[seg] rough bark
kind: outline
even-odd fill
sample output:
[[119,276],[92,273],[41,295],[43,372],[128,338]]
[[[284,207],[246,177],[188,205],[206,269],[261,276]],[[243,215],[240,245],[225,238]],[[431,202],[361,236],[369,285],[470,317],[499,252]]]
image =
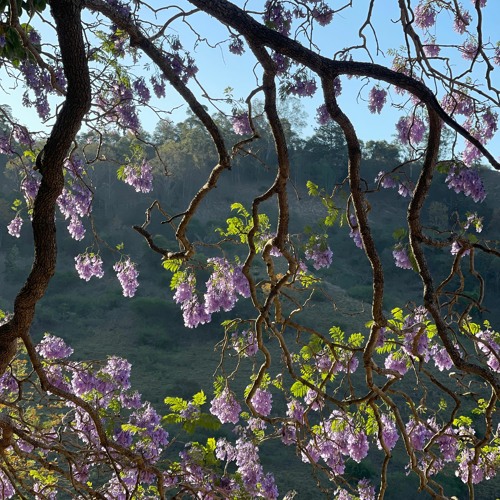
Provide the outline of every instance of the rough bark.
[[69,150],[81,126],[82,121],[90,106],[91,97],[89,73],[88,69],[80,15],[81,11],[81,2],[77,0],[51,0],[50,7],[55,21],[62,61],[67,82],[66,100],[61,108],[51,133],[37,160],[37,166],[42,176],[41,184],[34,203],[32,225],[34,245],[34,257],[31,271],[24,285],[15,299],[13,314],[9,321],[0,327],[0,374],[3,374],[16,352],[17,339],[28,337],[37,302],[42,298],[55,271],[57,252],[55,216],[56,201],[64,186],[63,165]]

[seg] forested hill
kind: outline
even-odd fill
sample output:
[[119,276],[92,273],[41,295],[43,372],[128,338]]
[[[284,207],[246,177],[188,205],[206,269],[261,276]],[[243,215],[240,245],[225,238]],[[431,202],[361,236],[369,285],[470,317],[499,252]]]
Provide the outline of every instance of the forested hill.
[[[170,285],[171,274],[162,268],[161,259],[149,249],[144,240],[131,226],[143,224],[145,210],[156,200],[160,201],[164,215],[155,212],[149,228],[159,246],[176,249],[172,225],[159,223],[184,211],[188,202],[206,180],[216,160],[211,141],[194,117],[176,124],[164,122],[149,138],[148,143],[139,142],[132,136],[115,136],[112,149],[98,150],[96,138],[86,135],[85,157],[99,156],[91,175],[95,194],[92,215],[86,224],[86,236],[80,243],[71,239],[66,228],[68,221],[60,217],[58,270],[45,297],[39,304],[32,334],[38,341],[46,331],[65,338],[81,359],[99,359],[114,354],[128,358],[134,365],[134,382],[145,397],[160,407],[166,394],[189,398],[202,387],[208,394],[212,390],[206,375],[215,371],[220,355],[212,346],[224,336],[217,320],[196,330],[185,329],[178,305],[173,303]],[[315,272],[322,281],[322,293],[313,297],[305,320],[326,331],[334,324],[349,333],[363,330],[368,314],[372,293],[372,276],[365,255],[354,244],[345,216],[347,163],[345,144],[336,126],[331,123],[317,128],[311,137],[301,137],[300,113],[290,111],[287,132],[290,146],[291,174],[289,193],[294,224],[290,232],[325,233],[333,253],[333,264],[329,269]],[[419,161],[404,164],[408,153],[395,143],[368,141],[363,144],[362,177],[366,192],[380,191],[371,203],[369,214],[378,248],[387,272],[384,308],[403,307],[398,301],[401,296],[409,297],[418,304],[421,285],[417,273],[396,267],[392,251],[405,225],[404,214],[408,199],[399,194],[400,186],[411,186],[419,174]],[[224,174],[214,196],[209,196],[190,227],[191,239],[199,242],[198,251],[207,256],[211,255],[211,246],[220,240],[219,221],[232,217],[231,205],[238,202],[247,207],[252,199],[264,191],[276,174],[274,146],[264,124],[260,123],[258,140],[241,145],[235,153],[232,169]],[[500,224],[500,186],[497,173],[479,166],[488,196],[480,204],[463,195],[456,196],[445,183],[446,164],[436,174],[437,178],[423,213],[427,231],[451,240],[452,233],[441,233],[451,226],[458,232],[465,214],[475,212],[484,219],[484,230],[476,237],[486,240],[497,237]],[[29,227],[24,227],[19,239],[8,236],[6,227],[14,215],[15,200],[21,196],[13,190],[19,183],[7,165],[0,187],[0,282],[6,284],[0,291],[0,310],[12,309],[11,300],[27,275],[32,260],[32,241]],[[112,253],[117,247],[138,263],[140,285],[136,298],[125,300],[110,263],[102,280],[87,283],[78,279],[73,257],[85,251],[100,251],[105,262],[113,262]],[[153,191],[140,197],[130,196],[132,188],[124,182],[122,165],[133,145],[139,157],[144,152],[160,175],[156,177]],[[475,268],[483,276],[490,291],[482,309],[472,308],[475,321],[489,320],[494,324],[500,323],[500,310],[493,300],[500,295],[500,265],[495,259],[486,264],[478,257]],[[433,251],[432,267],[438,276],[445,277],[452,261],[449,247]],[[307,488],[308,467],[304,467],[285,478],[288,488]],[[381,171],[388,173],[398,164],[403,165],[391,173],[395,188],[383,188],[381,182],[375,180]],[[330,315],[318,317],[314,313],[314,303],[331,302]],[[478,298],[478,282],[466,281],[463,297]],[[224,117],[215,117],[225,128],[228,141],[238,143],[230,124]],[[279,468],[282,457],[271,454],[266,458],[270,468]],[[263,207],[272,222],[276,219],[276,207],[270,204]],[[459,495],[463,487],[457,478],[449,478]],[[401,498],[406,486],[401,482],[401,488],[391,498]],[[415,485],[408,479],[408,492],[415,490]],[[482,498],[489,498],[490,491],[485,489]],[[362,470],[360,476],[366,477],[371,471]]]

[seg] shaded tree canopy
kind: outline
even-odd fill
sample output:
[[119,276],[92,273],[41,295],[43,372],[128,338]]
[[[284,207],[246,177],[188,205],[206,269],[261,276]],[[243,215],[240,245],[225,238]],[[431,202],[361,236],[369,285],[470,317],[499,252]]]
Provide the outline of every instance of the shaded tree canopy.
[[[166,4],[112,0],[13,0],[0,3],[0,48],[2,84],[18,101],[1,106],[0,150],[6,183],[0,192],[2,213],[14,209],[6,231],[15,238],[32,227],[33,265],[0,321],[0,497],[5,498],[262,498],[293,497],[295,492],[278,490],[272,470],[265,470],[258,455],[269,442],[296,450],[297,460],[311,465],[319,490],[329,498],[385,498],[396,485],[387,478],[402,461],[420,493],[439,499],[455,495],[451,478],[458,477],[460,494],[474,498],[476,487],[495,482],[500,459],[499,395],[500,335],[488,321],[488,293],[498,286],[499,247],[478,208],[487,196],[482,179],[500,167],[489,147],[498,136],[500,44],[489,21],[500,11],[494,0],[455,1],[401,0],[367,2],[308,0],[239,2],[196,0]],[[108,190],[101,213],[116,215],[116,205],[135,220],[133,228],[161,270],[171,277],[171,294],[188,329],[218,321],[220,364],[206,369],[213,377],[213,396],[200,391],[188,400],[166,393],[164,416],[130,386],[130,363],[113,355],[105,361],[80,361],[63,339],[47,334],[37,344],[31,332],[38,305],[57,270],[57,251],[64,226],[80,246],[74,263],[79,278],[93,282],[114,271],[126,298],[133,299],[139,285],[139,262],[125,244],[107,241],[91,211],[101,192]],[[362,328],[340,319],[339,289],[327,283],[342,274],[342,258],[353,260],[370,283],[352,290],[368,296],[369,312]],[[395,115],[396,142],[360,141],[353,110],[380,117]],[[174,435],[200,429],[213,433],[203,441],[192,440],[179,450]],[[308,125],[295,99],[319,99],[315,118]],[[171,119],[174,92],[188,111],[187,119],[175,124]],[[228,82],[214,78],[225,60],[235,68]],[[393,278],[408,285],[408,295],[392,293],[387,285]],[[23,107],[39,116],[39,126],[19,119]],[[215,61],[209,72],[197,69],[211,50]],[[209,211],[214,230],[209,238],[201,229]],[[146,115],[159,121],[154,133],[140,121]],[[10,251],[6,269],[14,268],[18,252]],[[336,36],[348,22],[350,40]],[[109,175],[112,167],[123,184],[119,188]],[[228,202],[226,217],[212,207]],[[307,125],[315,131],[308,139],[299,132]],[[467,199],[467,208],[448,199]],[[395,241],[385,238],[389,225]]]

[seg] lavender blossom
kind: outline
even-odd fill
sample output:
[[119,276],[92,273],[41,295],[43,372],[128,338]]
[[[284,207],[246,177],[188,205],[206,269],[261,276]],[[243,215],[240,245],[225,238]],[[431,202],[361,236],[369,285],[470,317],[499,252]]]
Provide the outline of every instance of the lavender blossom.
[[467,10],[462,10],[464,11],[459,12],[455,15],[454,24],[454,29],[457,33],[462,34],[466,31],[468,27],[472,20],[472,18],[470,14]]
[[242,55],[245,51],[244,44],[241,38],[240,37],[232,36],[231,41],[228,48],[231,53],[238,55]]
[[436,15],[437,13],[431,2],[421,2],[415,9],[415,24],[421,28],[426,29],[431,27],[435,25],[436,19]]
[[44,337],[41,342],[37,345],[36,349],[41,356],[46,359],[63,359],[68,357],[74,352],[72,348],[67,345],[62,338],[56,337],[47,333],[45,333]]
[[[408,369],[407,362],[405,357],[395,358],[394,354],[390,354],[385,360],[384,365],[386,369],[391,370],[397,372],[401,376],[405,375]],[[392,375],[387,375],[390,376]]]
[[398,137],[403,144],[407,144],[411,143],[416,144],[420,143],[423,139],[426,129],[425,125],[423,121],[417,117],[413,116],[409,116],[405,117],[401,117],[396,126],[398,133]]
[[123,291],[123,295],[126,297],[132,297],[134,296],[139,284],[137,278],[139,274],[136,269],[135,264],[129,259],[124,260],[116,263],[113,267],[117,274],[118,279],[122,287]]
[[441,371],[445,370],[449,370],[453,365],[453,363],[446,349],[444,347],[433,354],[433,359],[435,364],[437,368]]
[[241,411],[241,407],[230,390],[225,388],[220,395],[212,400],[211,405],[210,412],[219,419],[221,423],[231,423],[235,424],[238,422]]
[[332,260],[333,253],[328,245],[320,243],[316,243],[315,245],[307,249],[305,253],[306,258],[313,261],[313,267],[317,270],[330,267]]
[[369,97],[369,103],[368,108],[371,113],[376,113],[380,114],[383,107],[386,101],[387,96],[387,92],[385,89],[381,89],[374,87],[370,90]]
[[14,237],[19,238],[20,236],[21,229],[23,224],[23,220],[19,215],[15,215],[17,216],[8,224],[7,229],[9,234]]
[[413,267],[410,260],[407,252],[405,248],[399,244],[397,244],[392,253],[395,260],[396,266],[402,269],[412,269]]
[[[394,420],[387,415],[382,413],[381,417],[382,429],[382,435],[381,439],[386,448],[392,450],[396,444],[399,438],[399,435]],[[383,449],[382,443],[378,441],[377,445],[379,449]]]
[[251,401],[256,411],[260,414],[264,416],[268,416],[271,412],[272,406],[272,395],[269,391],[257,388],[253,396]]
[[247,112],[232,116],[231,120],[234,132],[238,135],[249,135],[254,134],[251,127],[249,117]]
[[127,165],[124,170],[124,182],[130,185],[134,188],[136,192],[148,193],[152,191],[153,187],[152,184],[153,178],[151,165],[145,160],[138,166]]
[[86,253],[84,254],[80,254],[75,257],[75,267],[77,271],[80,278],[88,281],[94,276],[98,278],[103,278],[104,272],[102,268],[103,264],[101,257],[97,254],[92,254]]
[[470,196],[476,203],[484,201],[486,194],[482,180],[479,174],[478,170],[459,165],[455,163],[450,169],[445,181],[450,189],[453,189],[457,193],[463,192],[465,196]]
[[334,12],[329,6],[322,2],[313,8],[311,12],[313,19],[317,22],[322,26],[325,26],[331,23],[333,16]]
[[302,80],[295,76],[295,83],[289,87],[289,93],[299,96],[299,97],[310,96],[314,95],[317,89],[316,83],[314,79],[306,80],[308,79]]

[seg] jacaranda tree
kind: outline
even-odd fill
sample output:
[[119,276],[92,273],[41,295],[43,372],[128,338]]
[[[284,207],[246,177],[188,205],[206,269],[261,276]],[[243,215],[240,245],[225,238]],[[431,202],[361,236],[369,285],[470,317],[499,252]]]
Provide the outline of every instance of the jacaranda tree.
[[[486,196],[478,164],[499,170],[500,164],[486,147],[496,136],[500,95],[500,45],[488,29],[499,8],[495,0],[368,0],[364,2],[313,0],[226,1],[187,0],[174,3],[108,0],[5,0],[0,3],[0,52],[3,89],[23,89],[19,103],[4,97],[0,146],[11,174],[19,179],[19,195],[12,195],[15,216],[6,229],[14,238],[31,225],[34,255],[32,268],[0,325],[0,497],[9,498],[279,498],[274,476],[259,463],[260,443],[272,439],[297,449],[297,457],[323,476],[330,498],[383,498],[389,488],[387,477],[396,448],[406,455],[407,473],[418,477],[419,491],[438,499],[450,496],[441,480],[443,473],[456,474],[472,499],[476,483],[494,480],[500,461],[500,428],[496,412],[500,389],[500,336],[492,325],[474,320],[488,287],[475,265],[476,259],[500,258],[498,242],[481,239],[482,218],[474,212],[460,213],[440,226],[425,227],[422,215],[434,184],[444,181],[451,192],[480,204]],[[190,401],[165,394],[168,411],[163,416],[130,387],[130,363],[116,356],[100,363],[71,360],[73,351],[63,340],[48,334],[36,345],[29,334],[36,308],[56,270],[56,225],[65,219],[71,236],[83,246],[75,261],[79,277],[92,282],[113,267],[126,297],[133,297],[138,286],[138,265],[121,245],[114,249],[117,259],[103,263],[104,242],[92,220],[92,203],[101,186],[92,183],[91,169],[98,171],[107,142],[124,133],[137,137],[135,148],[120,160],[118,175],[139,196],[152,190],[155,175],[168,171],[168,161],[142,131],[139,112],[147,107],[163,120],[172,107],[169,96],[176,92],[202,129],[217,157],[207,178],[192,174],[197,191],[181,213],[170,212],[168,199],[157,199],[133,227],[172,278],[172,294],[189,329],[211,321],[213,313],[232,311],[238,301],[246,301],[253,312],[241,317],[229,314],[219,327],[224,351],[214,380],[214,396],[196,393]],[[344,169],[330,177],[343,180],[328,188],[308,182],[309,194],[323,204],[325,215],[302,234],[291,233],[289,127],[278,104],[288,96],[305,97],[322,95],[316,119],[341,131]],[[331,326],[326,330],[303,318],[321,287],[321,271],[335,262],[336,242],[330,228],[351,234],[353,251],[371,265],[371,318],[364,331],[346,331],[337,324],[331,296],[314,303],[316,317],[326,317]],[[219,222],[217,245],[193,240],[189,228],[205,200],[218,197],[216,187],[241,158],[275,169],[274,179],[247,206],[234,202],[232,216]],[[371,114],[398,113],[394,129],[405,154],[373,178],[363,173],[363,150],[349,113],[363,108]],[[372,227],[372,200],[391,187],[406,199],[406,227],[395,232],[398,240],[392,250],[397,269],[381,265],[382,245]],[[220,83],[219,94],[207,91],[197,64],[199,46],[247,66],[255,87],[240,96],[241,74]],[[417,276],[422,287],[418,304],[402,296],[400,305],[387,312],[383,307],[385,275]],[[205,443],[192,442],[172,456],[173,424],[188,430],[207,426],[215,434]],[[379,475],[371,479],[348,474],[348,465],[375,457]],[[21,107],[31,108],[50,131],[16,118]],[[272,138],[272,154],[259,158],[259,144],[264,128]],[[237,428],[233,440],[216,437],[219,424]],[[162,217],[164,240],[149,230],[152,217]],[[350,86],[361,89],[343,110],[339,104]],[[354,42],[338,36],[347,21]],[[176,239],[176,247],[164,248],[161,242]],[[252,375],[240,386],[240,371]]]

